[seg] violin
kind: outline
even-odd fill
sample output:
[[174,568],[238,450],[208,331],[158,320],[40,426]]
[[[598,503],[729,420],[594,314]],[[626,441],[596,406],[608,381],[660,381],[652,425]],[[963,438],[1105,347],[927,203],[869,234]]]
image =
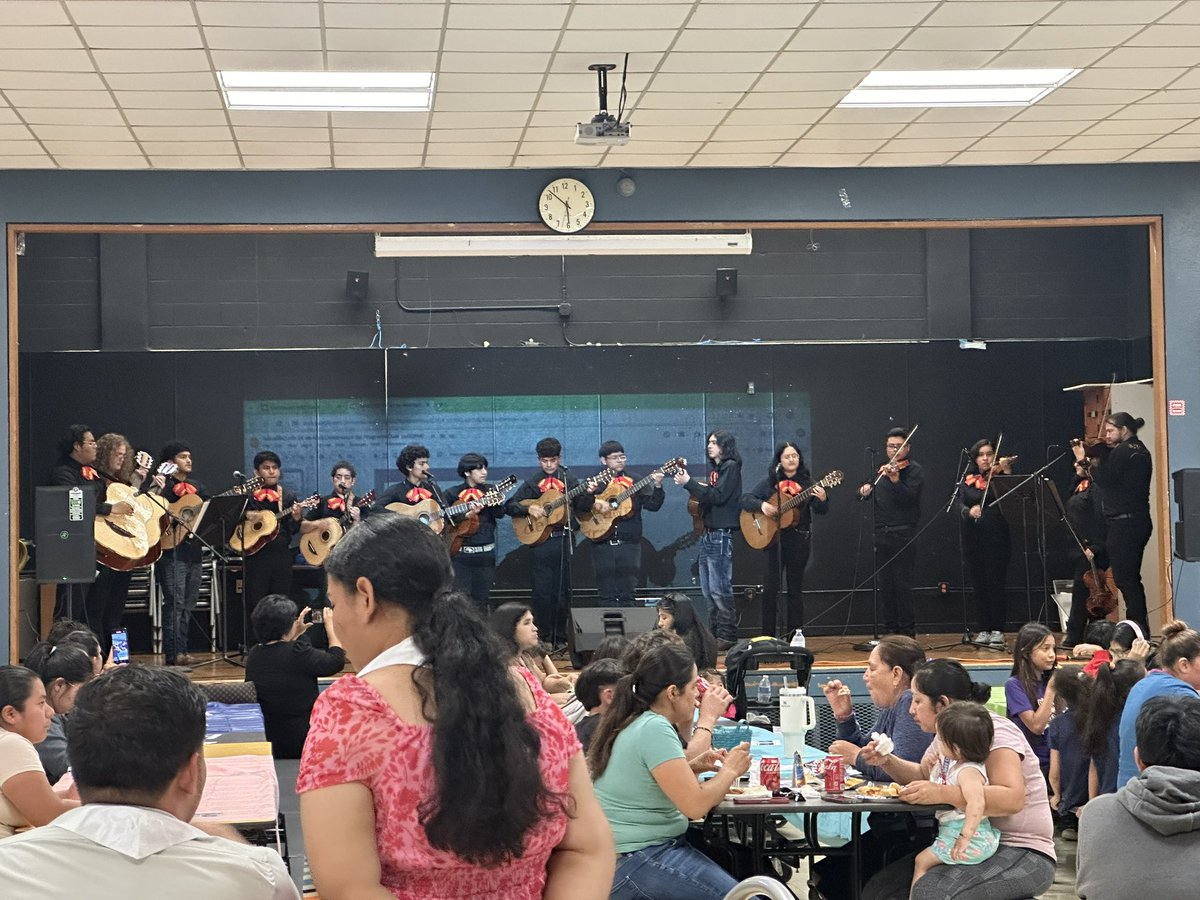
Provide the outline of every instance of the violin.
[[1117,589],[1114,577],[1111,570],[1104,570],[1102,574],[1090,559],[1089,570],[1083,574],[1082,581],[1088,592],[1086,603],[1087,610],[1093,618],[1107,618],[1117,607]]
[[910,460],[906,459],[900,461],[887,463],[881,466],[878,471],[878,475],[882,476],[886,476],[894,472],[897,473],[907,468],[910,464]]

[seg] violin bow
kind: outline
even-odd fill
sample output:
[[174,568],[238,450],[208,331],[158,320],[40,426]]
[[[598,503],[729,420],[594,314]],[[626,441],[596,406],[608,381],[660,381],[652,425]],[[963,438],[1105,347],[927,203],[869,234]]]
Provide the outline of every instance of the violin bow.
[[[917,423],[912,429],[905,438],[901,446],[897,448],[896,452],[889,457],[887,465],[891,465],[896,458],[902,453],[919,427]],[[871,485],[876,486],[882,478],[884,474],[881,466],[880,470]]]
[[[1000,458],[999,453],[1001,444],[1003,440],[1003,433],[1000,433],[993,449],[993,462],[988,474],[980,503],[981,510],[985,507],[991,483],[997,467],[997,463]],[[980,518],[975,520],[977,524],[982,521],[982,514]]]

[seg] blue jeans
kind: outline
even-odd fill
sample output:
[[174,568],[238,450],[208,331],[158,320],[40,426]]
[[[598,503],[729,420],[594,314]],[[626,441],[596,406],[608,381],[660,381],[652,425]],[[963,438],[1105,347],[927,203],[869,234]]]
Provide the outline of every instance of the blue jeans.
[[636,851],[618,854],[616,870],[609,900],[716,900],[721,900],[737,883],[733,877],[714,862],[694,848],[682,836],[677,838]]
[[187,652],[188,635],[191,614],[197,605],[201,580],[202,561],[176,557],[175,551],[166,551],[155,565],[157,578],[161,581],[164,596],[162,629],[164,658],[167,663],[175,662],[179,654]]
[[707,530],[700,539],[698,563],[701,591],[711,606],[711,626],[716,638],[724,640],[737,640],[736,615],[733,597],[732,578],[733,561],[731,532],[722,530]]

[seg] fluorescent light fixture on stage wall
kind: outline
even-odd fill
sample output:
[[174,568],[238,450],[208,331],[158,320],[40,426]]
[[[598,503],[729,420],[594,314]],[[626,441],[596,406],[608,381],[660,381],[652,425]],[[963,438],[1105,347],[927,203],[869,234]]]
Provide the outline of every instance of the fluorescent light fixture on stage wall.
[[1027,106],[1037,102],[1079,73],[1079,69],[1058,68],[1054,69],[1005,69],[906,71],[873,71],[837,105],[843,107]]
[[562,235],[403,235],[376,234],[375,253],[376,257],[488,257],[605,255],[620,256],[725,255],[750,255],[753,249],[752,233],[747,231],[743,233],[611,234]]

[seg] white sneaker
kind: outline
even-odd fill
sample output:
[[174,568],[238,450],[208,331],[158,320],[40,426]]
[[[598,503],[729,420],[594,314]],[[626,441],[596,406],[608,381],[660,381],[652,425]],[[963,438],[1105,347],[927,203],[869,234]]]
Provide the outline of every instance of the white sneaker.
[[974,636],[972,643],[977,644],[983,644],[985,645],[990,643],[991,636],[992,632],[982,631]]
[[993,645],[1004,646],[1005,642],[1003,633],[999,631],[993,631],[989,633],[989,642]]

